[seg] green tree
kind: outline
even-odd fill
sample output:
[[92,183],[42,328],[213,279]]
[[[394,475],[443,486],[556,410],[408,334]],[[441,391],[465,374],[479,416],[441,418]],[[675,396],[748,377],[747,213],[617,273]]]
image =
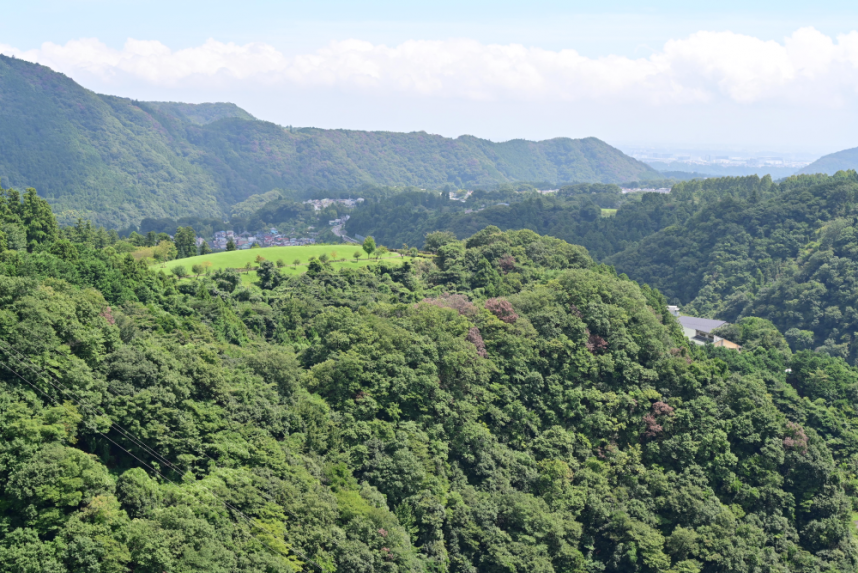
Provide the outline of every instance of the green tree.
[[48,203],[37,195],[36,190],[29,187],[25,192],[21,218],[27,233],[27,239],[28,245],[32,245],[53,242],[58,236],[58,226],[55,218]]
[[262,260],[257,271],[258,281],[260,288],[265,289],[271,289],[275,288],[281,284],[283,276],[271,261]]
[[187,276],[187,272],[186,268],[182,265],[177,265],[173,267],[172,266],[171,271],[177,278],[181,279]]
[[275,263],[277,268],[283,268],[285,265],[285,263],[283,259],[282,258],[278,258]]
[[235,243],[232,238],[229,238],[226,245],[226,251],[235,251],[237,247]]
[[367,253],[367,257],[371,256],[376,249],[376,245],[373,237],[369,236],[365,238],[365,239],[362,245],[363,250]]
[[193,265],[192,266],[192,271],[195,275],[199,276],[201,274],[205,271],[205,268],[203,264],[198,263]]
[[375,252],[377,260],[379,258],[380,258],[384,257],[389,251],[386,247],[382,245],[377,248]]
[[297,266],[301,263],[300,259],[296,259],[298,258],[294,259],[292,263],[295,269],[296,268],[297,270]]
[[356,263],[359,259],[360,259],[361,255],[360,251],[355,251],[352,255]]
[[425,240],[424,249],[430,252],[435,253],[443,246],[449,243],[457,241],[456,235],[449,231],[437,231],[426,234]]
[[168,240],[163,240],[154,248],[154,257],[157,261],[164,262],[175,259],[177,254],[177,250],[173,242]]
[[204,255],[211,254],[212,250],[207,242],[207,241],[204,240],[201,244],[199,250],[199,255]]
[[196,235],[192,227],[188,226],[189,227],[178,227],[175,236],[174,241],[177,253],[176,258],[186,258],[194,256],[197,254],[197,249],[195,243]]
[[60,239],[51,246],[50,252],[64,260],[69,261],[77,261],[79,257],[79,253],[76,247],[69,241],[65,239]]
[[145,246],[145,238],[136,231],[132,231],[128,236],[128,240],[132,245],[137,246]]

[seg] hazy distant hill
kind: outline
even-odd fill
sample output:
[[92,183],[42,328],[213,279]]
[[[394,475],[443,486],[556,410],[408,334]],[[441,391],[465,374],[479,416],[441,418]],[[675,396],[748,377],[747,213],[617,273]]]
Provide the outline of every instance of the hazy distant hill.
[[858,148],[852,148],[827,155],[820,158],[799,171],[799,173],[811,174],[820,173],[831,175],[841,170],[858,169]]
[[19,187],[33,186],[54,205],[62,221],[84,216],[106,225],[123,226],[147,216],[222,216],[232,204],[273,188],[308,189],[346,189],[365,184],[408,185],[427,187],[490,185],[510,181],[604,182],[611,183],[658,177],[657,171],[595,138],[577,139],[560,138],[538,142],[519,140],[496,143],[467,135],[454,139],[423,133],[368,132],[306,128],[293,130],[258,120],[232,103],[192,104],[165,102],[143,102],[97,94],[46,67],[0,55],[0,177],[5,185]]
[[756,175],[760,177],[771,175],[773,179],[779,179],[795,174],[796,169],[792,167],[763,166],[759,167],[743,165],[736,165],[728,166],[711,164],[707,165],[702,165],[694,163],[677,161],[669,162],[658,162],[652,161],[647,164],[665,174],[673,171],[694,172],[704,172],[709,177],[741,177],[751,175]]

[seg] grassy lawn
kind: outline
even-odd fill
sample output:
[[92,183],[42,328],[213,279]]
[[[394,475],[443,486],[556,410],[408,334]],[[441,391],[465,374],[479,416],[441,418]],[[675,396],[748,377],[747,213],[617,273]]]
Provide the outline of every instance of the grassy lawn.
[[[335,251],[338,259],[347,258],[345,262],[331,262],[333,268],[365,266],[376,262],[376,258],[368,259],[359,245],[309,245],[308,246],[274,247],[215,253],[170,261],[163,265],[159,264],[154,267],[163,269],[168,272],[174,267],[182,265],[190,276],[192,266],[207,261],[211,262],[210,272],[222,268],[243,268],[249,262],[256,266],[256,256],[261,256],[266,260],[274,262],[281,258],[287,265],[280,270],[285,274],[297,274],[305,272],[310,257],[327,254],[330,258]],[[256,281],[256,271],[242,273],[242,283],[247,284]],[[398,261],[410,260],[410,257],[401,257],[397,254],[389,254],[381,260]],[[362,258],[355,262],[352,256],[355,251],[361,252]],[[300,263],[296,268],[293,262],[300,259]]]
[[601,209],[601,216],[604,217],[608,217],[616,215],[617,209],[603,209],[605,208]]

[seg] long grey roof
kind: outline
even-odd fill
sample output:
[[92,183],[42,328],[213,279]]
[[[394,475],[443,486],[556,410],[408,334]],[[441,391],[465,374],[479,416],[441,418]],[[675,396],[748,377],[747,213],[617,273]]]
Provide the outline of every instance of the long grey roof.
[[701,318],[685,316],[679,316],[678,319],[680,323],[683,327],[702,331],[708,333],[717,328],[726,324],[727,322],[719,320]]

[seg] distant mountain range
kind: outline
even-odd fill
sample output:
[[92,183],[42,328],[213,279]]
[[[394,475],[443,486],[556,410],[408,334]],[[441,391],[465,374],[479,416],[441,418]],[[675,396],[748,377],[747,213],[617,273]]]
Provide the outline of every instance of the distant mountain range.
[[852,148],[827,155],[820,158],[799,171],[799,173],[808,174],[822,173],[830,175],[842,170],[858,169],[858,148]]
[[193,104],[138,101],[93,93],[64,75],[43,66],[0,55],[0,180],[4,186],[34,187],[51,202],[64,223],[82,217],[110,226],[125,226],[146,217],[220,216],[229,212],[230,205],[275,188],[343,190],[364,185],[414,186],[431,188],[488,186],[511,181],[599,182],[614,183],[660,177],[657,171],[595,138],[576,139],[560,138],[538,142],[519,140],[497,143],[467,135],[452,139],[430,134],[287,128],[259,120],[232,103]]

